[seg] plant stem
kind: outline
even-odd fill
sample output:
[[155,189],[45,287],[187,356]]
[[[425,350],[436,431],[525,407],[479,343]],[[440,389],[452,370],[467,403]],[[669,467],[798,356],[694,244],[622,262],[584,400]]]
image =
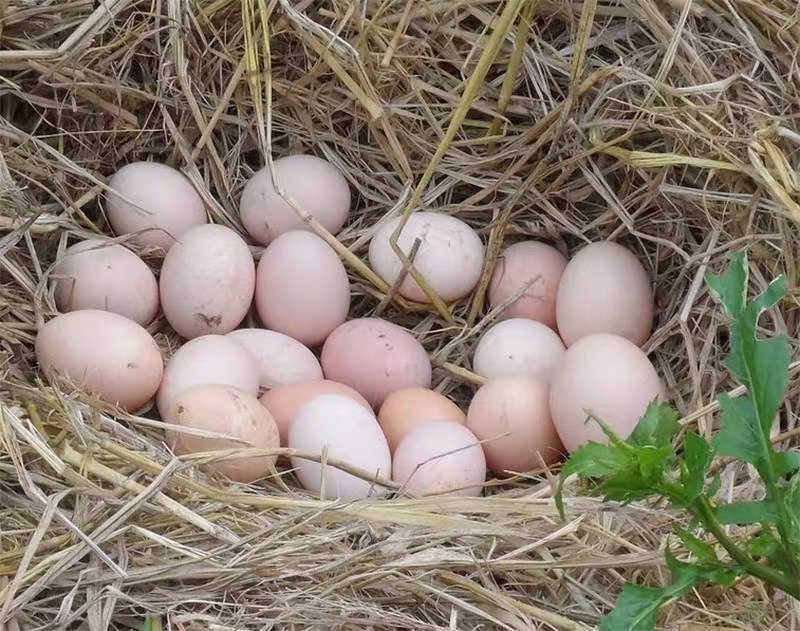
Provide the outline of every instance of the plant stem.
[[756,561],[746,553],[732,540],[726,535],[722,526],[714,514],[713,509],[706,495],[701,495],[694,503],[694,508],[699,518],[731,557],[751,575],[775,586],[794,598],[800,598],[800,585],[795,581],[787,577],[782,573]]

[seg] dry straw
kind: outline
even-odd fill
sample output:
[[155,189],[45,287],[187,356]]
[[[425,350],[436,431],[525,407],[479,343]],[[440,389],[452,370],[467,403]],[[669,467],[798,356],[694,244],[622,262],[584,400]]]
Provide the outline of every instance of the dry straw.
[[[310,222],[341,254],[354,281],[354,314],[380,313],[417,331],[434,359],[436,387],[464,402],[479,381],[470,371],[470,351],[493,317],[485,307],[485,287],[501,246],[519,238],[542,238],[570,251],[589,240],[618,238],[635,249],[654,276],[659,317],[648,347],[685,422],[713,432],[715,393],[733,387],[720,364],[725,342],[721,321],[701,279],[733,250],[747,247],[758,286],[783,272],[796,289],[800,208],[800,14],[795,0],[452,1],[172,0],[1,0],[0,5],[0,229],[0,376],[0,626],[4,629],[142,629],[303,629],[592,629],[627,580],[657,582],[663,578],[662,551],[673,516],[658,506],[605,507],[593,500],[570,496],[568,522],[559,521],[552,499],[554,472],[529,472],[494,486],[483,499],[405,498],[369,503],[320,502],[297,488],[288,473],[245,489],[203,475],[193,460],[172,460],[161,443],[162,429],[146,416],[113,418],[108,410],[40,383],[32,351],[37,327],[54,312],[46,274],[67,239],[107,233],[101,199],[108,174],[129,160],[158,159],[181,169],[204,196],[214,220],[238,228],[237,199],[246,178],[268,161],[291,152],[314,152],[340,167],[357,193],[350,223],[335,237]],[[384,218],[431,208],[460,217],[481,231],[491,259],[478,290],[467,302],[420,307],[399,299],[364,263],[369,236]],[[703,589],[664,610],[663,629],[798,629],[798,616],[780,595],[748,580],[729,590]],[[722,463],[723,494],[747,498],[754,490],[750,471]],[[763,326],[797,335],[798,308],[795,292]],[[786,446],[796,434],[797,380],[793,379],[777,440]],[[168,354],[178,342],[159,321],[152,328]]]

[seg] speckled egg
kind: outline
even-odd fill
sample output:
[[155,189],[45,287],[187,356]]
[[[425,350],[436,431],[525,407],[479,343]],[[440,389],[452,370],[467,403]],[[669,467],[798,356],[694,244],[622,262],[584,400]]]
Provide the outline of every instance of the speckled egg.
[[368,400],[376,410],[391,393],[402,388],[414,387],[431,388],[432,368],[430,359],[420,342],[407,330],[384,319],[371,317],[350,320],[337,327],[326,340],[322,348],[321,363],[325,377],[352,387]]
[[244,240],[232,229],[217,224],[208,224],[194,228],[183,234],[164,259],[159,279],[160,299],[163,313],[169,323],[178,334],[187,339],[210,334],[225,334],[235,329],[242,321],[250,308],[255,290],[255,265],[252,254]]

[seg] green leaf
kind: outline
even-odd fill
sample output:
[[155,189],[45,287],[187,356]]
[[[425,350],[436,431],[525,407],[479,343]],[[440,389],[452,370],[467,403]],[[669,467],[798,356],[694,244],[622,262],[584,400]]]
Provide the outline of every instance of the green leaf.
[[783,476],[800,470],[800,452],[794,451],[781,451],[772,454],[773,467],[777,476]]
[[773,532],[765,529],[750,539],[747,543],[747,549],[749,554],[756,558],[762,557],[769,558],[775,554],[781,548],[779,543]]
[[616,603],[614,611],[603,619],[599,627],[599,631],[655,631],[658,615],[662,606],[673,599],[682,597],[698,585],[708,582],[719,583],[726,586],[732,584],[739,575],[739,572],[718,566],[708,566],[679,562],[668,549],[665,554],[668,567],[672,570],[672,584],[659,588],[626,584]]
[[778,518],[777,509],[774,502],[767,500],[759,501],[747,501],[733,502],[717,506],[714,510],[715,515],[721,524],[726,525],[775,524]]
[[722,393],[717,397],[723,413],[723,424],[714,441],[714,446],[720,454],[732,457],[754,465],[761,473],[766,459],[771,457],[767,447],[757,418],[752,400],[746,397],[734,398],[726,393]]
[[712,546],[701,540],[693,534],[677,525],[675,528],[676,534],[681,540],[684,545],[698,560],[701,564],[711,565],[720,563]]
[[695,432],[688,432],[684,438],[684,465],[681,475],[685,502],[693,502],[704,490],[708,468],[713,458],[713,450],[710,444],[701,436]]
[[749,271],[746,255],[744,251],[738,251],[729,255],[729,265],[726,271],[718,275],[710,273],[705,274],[705,281],[711,292],[719,297],[728,314],[735,318],[744,308],[746,301]]
[[680,429],[679,415],[670,405],[654,400],[648,406],[643,416],[631,434],[629,442],[637,446],[646,446],[663,447],[671,444]]
[[591,478],[612,475],[626,468],[629,464],[629,452],[616,446],[607,445],[591,441],[584,444],[575,451],[562,468],[562,476],[567,477],[575,473],[581,478]]

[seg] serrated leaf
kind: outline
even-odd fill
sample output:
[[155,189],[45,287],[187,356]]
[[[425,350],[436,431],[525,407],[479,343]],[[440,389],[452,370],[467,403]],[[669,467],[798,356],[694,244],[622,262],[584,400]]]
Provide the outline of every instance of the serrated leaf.
[[654,400],[648,406],[644,414],[630,435],[629,442],[638,446],[646,446],[663,447],[671,444],[680,429],[679,417],[677,412],[668,404]]
[[800,470],[800,452],[792,450],[774,452],[772,456],[773,463],[773,467],[777,476],[780,477]]
[[590,441],[578,448],[569,458],[561,470],[564,478],[576,473],[580,478],[591,478],[612,475],[628,467],[630,457],[628,452],[616,446],[603,444]]
[[760,501],[744,501],[727,503],[715,507],[714,512],[719,522],[724,525],[774,524],[778,520],[777,509],[773,501],[762,500]]
[[746,255],[744,251],[739,251],[729,254],[729,265],[725,272],[718,274],[706,273],[705,281],[711,292],[719,297],[726,311],[731,317],[736,318],[744,308],[746,301],[749,271]]
[[762,557],[769,558],[780,548],[778,541],[772,531],[765,529],[749,539],[747,543],[747,549],[750,555],[756,558]]
[[672,600],[683,596],[697,586],[710,581],[726,585],[732,584],[738,576],[738,572],[718,567],[709,567],[679,562],[668,549],[665,554],[668,566],[672,571],[672,584],[662,587],[650,587],[626,584],[616,603],[614,611],[603,619],[599,627],[599,631],[655,631],[659,612],[662,606]]
[[710,444],[701,436],[695,432],[688,432],[684,438],[684,467],[681,473],[685,501],[692,502],[702,493],[705,487],[707,471],[713,457],[713,450]]
[[719,562],[712,546],[700,539],[690,532],[680,527],[675,527],[676,534],[680,539],[685,547],[697,558],[700,563],[708,565],[712,565]]
[[726,393],[720,393],[718,399],[724,418],[721,429],[714,440],[714,446],[720,454],[732,457],[754,465],[760,471],[769,455],[764,448],[763,434],[757,420],[753,403],[751,399],[747,397],[735,398]]

